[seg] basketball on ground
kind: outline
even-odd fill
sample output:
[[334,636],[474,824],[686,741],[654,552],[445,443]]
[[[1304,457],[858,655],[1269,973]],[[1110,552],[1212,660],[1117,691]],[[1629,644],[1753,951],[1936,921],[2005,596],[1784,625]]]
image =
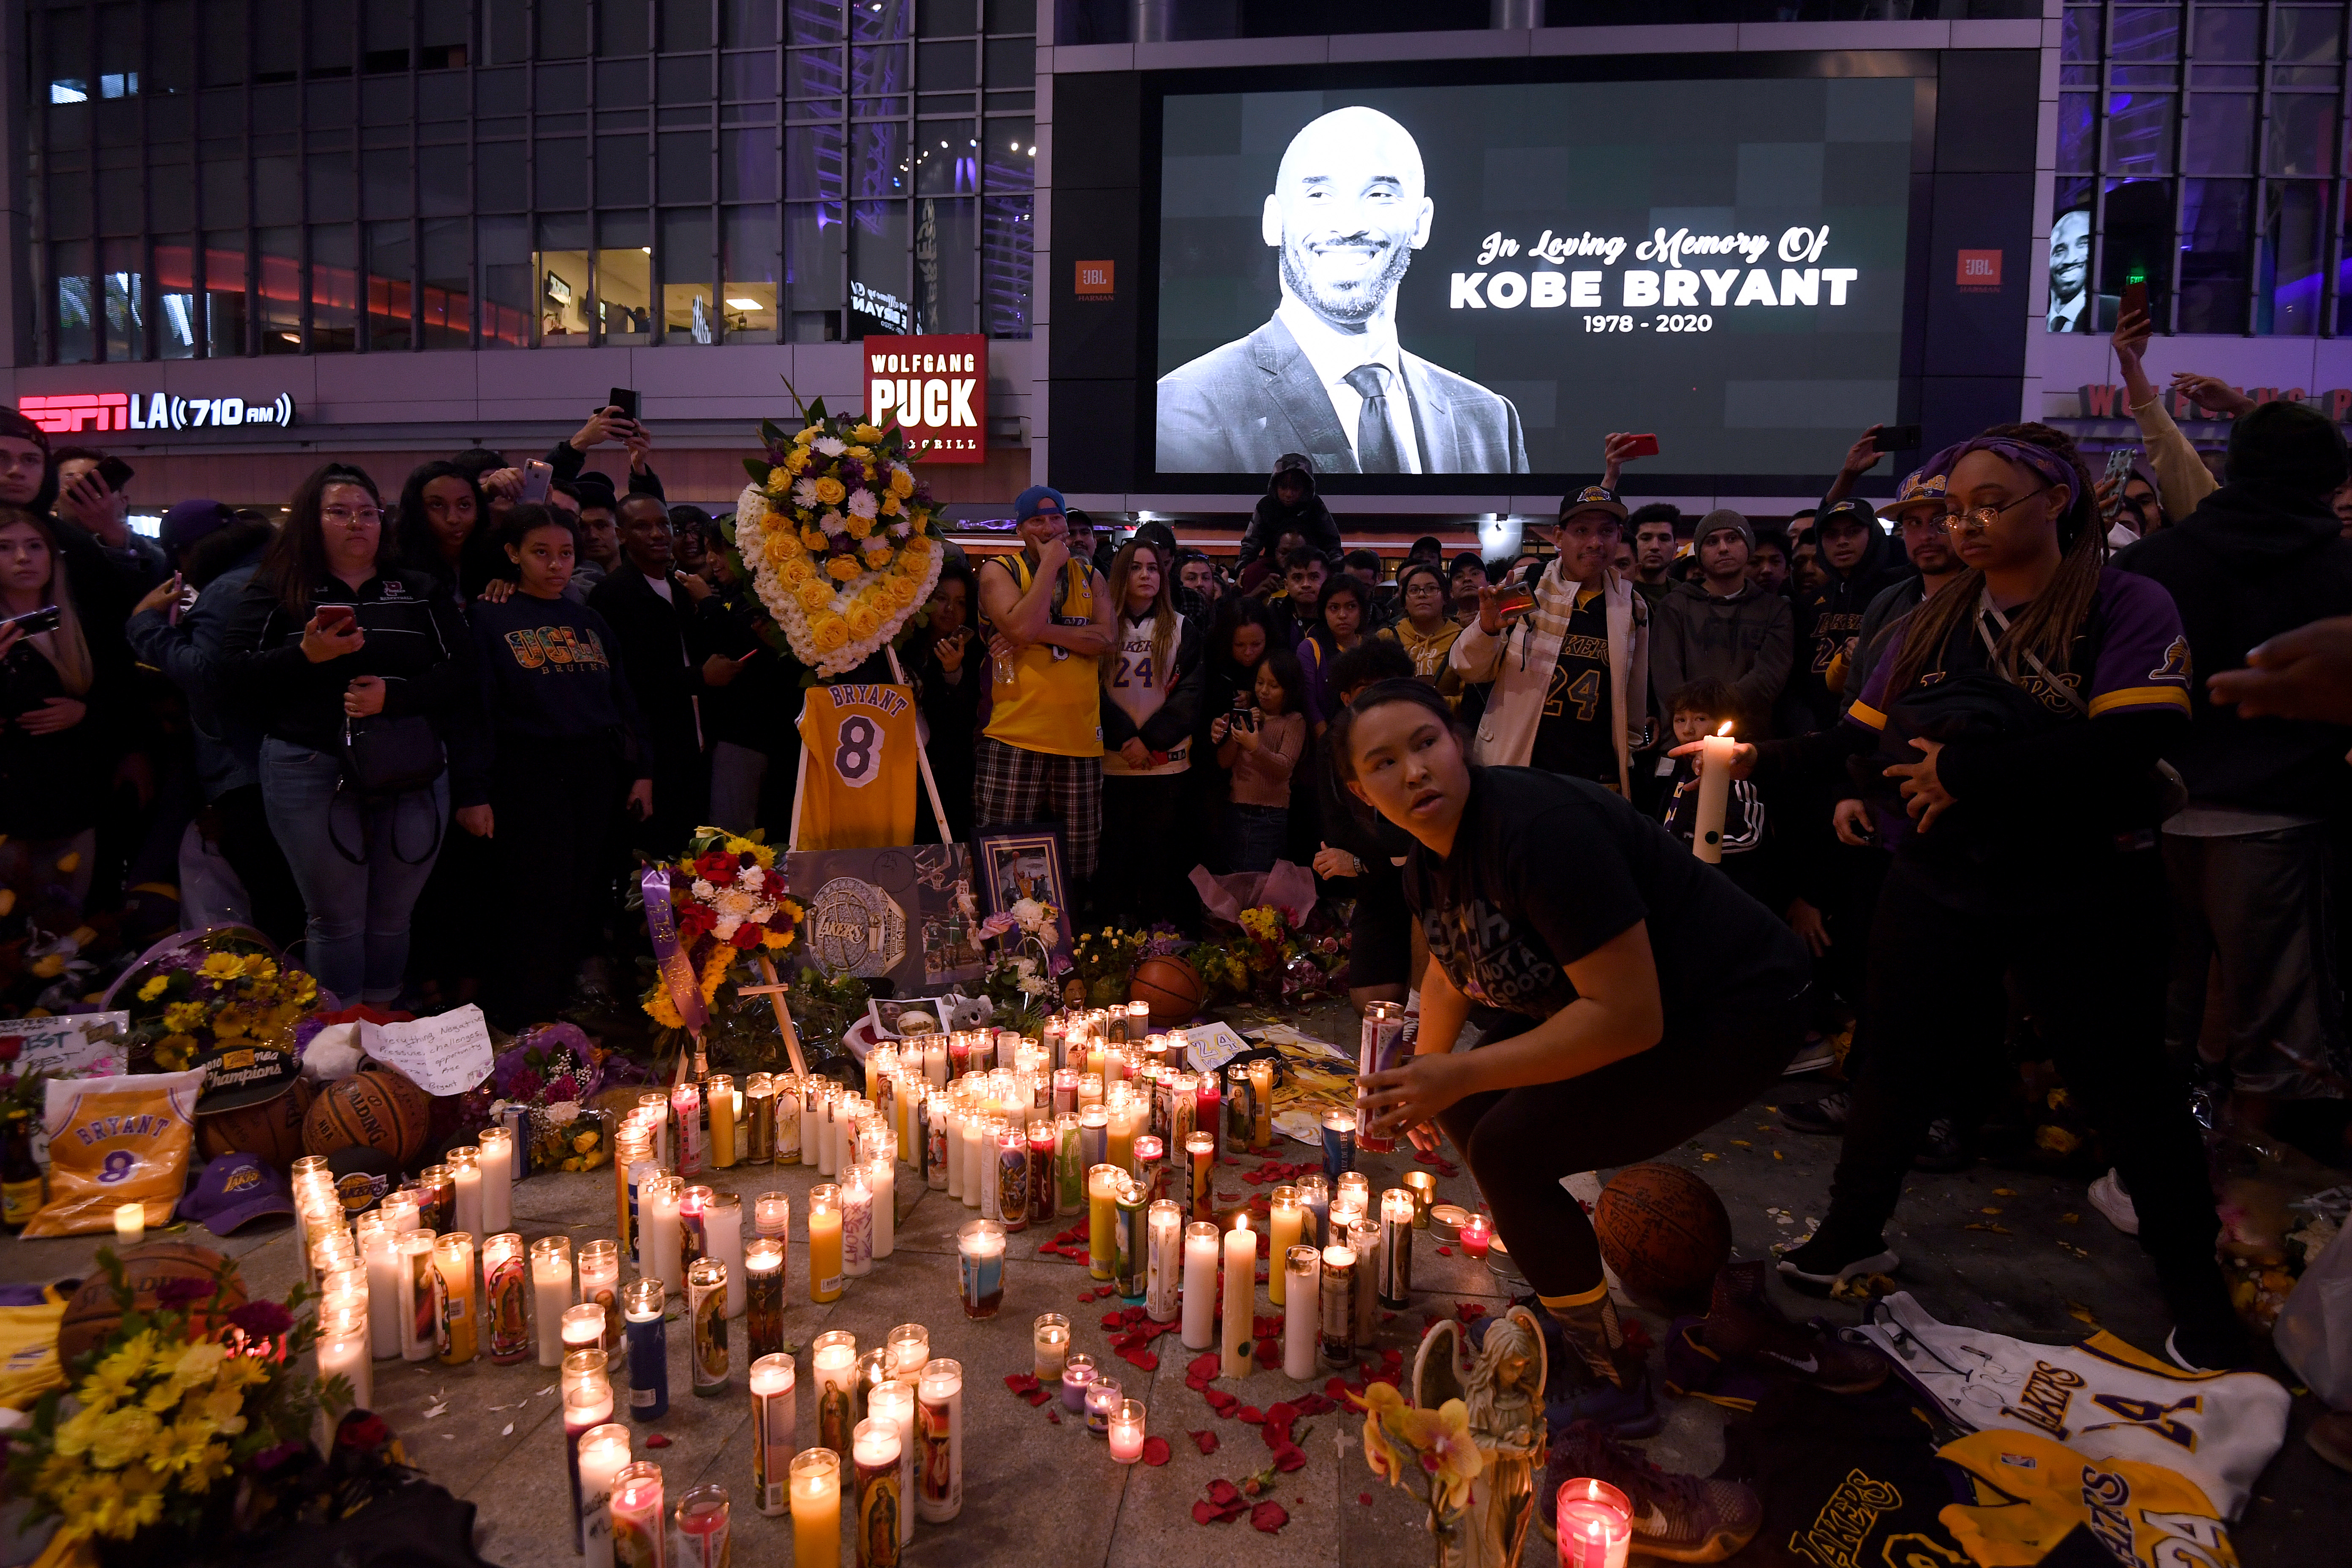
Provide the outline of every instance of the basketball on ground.
[[[216,1251],[186,1243],[154,1241],[131,1247],[119,1254],[137,1310],[152,1310],[160,1305],[155,1291],[165,1279],[183,1279],[207,1280],[222,1278],[221,1289],[215,1297],[189,1310],[200,1333],[225,1321],[228,1313],[247,1300],[244,1288],[232,1268],[223,1274],[227,1259]],[[58,1348],[60,1364],[69,1371],[76,1357],[103,1342],[121,1321],[121,1311],[107,1273],[95,1266],[68,1301],[59,1323]]]
[[1144,958],[1136,969],[1130,984],[1129,1000],[1144,1002],[1149,1007],[1153,1026],[1163,1029],[1185,1026],[1198,1014],[1205,998],[1205,988],[1198,973],[1186,960],[1171,954]]
[[304,1121],[304,1150],[312,1154],[328,1154],[354,1144],[364,1144],[390,1153],[404,1170],[413,1167],[425,1152],[430,1127],[431,1105],[426,1096],[404,1077],[389,1068],[373,1068],[327,1086],[312,1103]]
[[1601,1191],[1591,1217],[1602,1258],[1634,1300],[1654,1310],[1669,1310],[1694,1304],[1704,1308],[1715,1275],[1730,1258],[1731,1236],[1727,1214],[1718,1195],[1702,1178],[1680,1166],[1649,1162],[1622,1170]]
[[205,1161],[236,1151],[253,1153],[281,1173],[288,1171],[293,1160],[305,1152],[305,1122],[315,1094],[312,1084],[297,1077],[286,1091],[268,1100],[221,1112],[198,1115],[195,1129],[198,1152]]

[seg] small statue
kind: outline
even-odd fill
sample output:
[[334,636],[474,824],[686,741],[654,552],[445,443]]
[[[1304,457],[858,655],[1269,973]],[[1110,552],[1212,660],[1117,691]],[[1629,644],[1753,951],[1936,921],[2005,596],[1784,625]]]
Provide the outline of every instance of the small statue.
[[1449,1319],[1429,1330],[1415,1358],[1412,1388],[1413,1405],[1433,1410],[1454,1397],[1465,1401],[1470,1427],[1484,1462],[1463,1527],[1449,1547],[1440,1543],[1444,1568],[1516,1568],[1537,1509],[1537,1489],[1546,1463],[1548,1436],[1542,1401],[1549,1363],[1540,1328],[1529,1308],[1515,1306],[1491,1321],[1481,1346],[1473,1353],[1462,1323]]

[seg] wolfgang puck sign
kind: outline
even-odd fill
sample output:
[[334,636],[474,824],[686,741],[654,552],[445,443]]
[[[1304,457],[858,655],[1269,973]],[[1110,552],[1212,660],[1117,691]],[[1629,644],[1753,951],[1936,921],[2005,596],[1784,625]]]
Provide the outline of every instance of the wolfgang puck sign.
[[895,420],[906,432],[921,462],[981,464],[985,457],[987,338],[973,335],[867,336],[862,343],[866,367],[866,408],[868,419],[880,426]]

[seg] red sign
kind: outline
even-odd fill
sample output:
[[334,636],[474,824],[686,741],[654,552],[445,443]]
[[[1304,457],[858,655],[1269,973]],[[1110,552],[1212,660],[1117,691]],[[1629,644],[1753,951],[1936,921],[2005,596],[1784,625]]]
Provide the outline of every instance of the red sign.
[[46,432],[52,434],[76,434],[87,431],[124,431],[130,428],[129,396],[122,392],[21,396],[18,409]]
[[973,335],[868,336],[864,339],[866,416],[879,426],[894,421],[904,430],[919,461],[979,464],[985,459],[987,339]]
[[1105,260],[1081,260],[1076,263],[1075,293],[1078,296],[1111,297],[1114,292],[1115,261]]
[[2001,283],[2003,252],[1999,249],[1962,249],[1958,252],[1957,285],[1969,289],[1998,289]]

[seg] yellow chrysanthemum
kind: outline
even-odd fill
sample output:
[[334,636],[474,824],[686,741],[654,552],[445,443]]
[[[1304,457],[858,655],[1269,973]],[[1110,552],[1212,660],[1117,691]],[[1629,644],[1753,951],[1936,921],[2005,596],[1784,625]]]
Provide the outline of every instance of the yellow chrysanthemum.
[[861,576],[862,569],[855,560],[845,555],[832,561],[827,567],[827,574],[835,580],[845,583]]
[[246,975],[266,979],[274,978],[278,973],[277,964],[265,954],[247,954],[243,961],[243,969]]
[[814,488],[817,500],[822,505],[834,506],[840,504],[845,497],[847,490],[840,479],[827,474],[816,479]]
[[815,579],[815,570],[805,555],[797,555],[781,564],[779,575],[785,585],[795,590]]
[[830,652],[844,647],[850,638],[849,627],[841,616],[829,615],[814,618],[811,623],[814,645],[821,652]]
[[823,610],[831,601],[831,594],[824,583],[813,578],[795,588],[794,596],[804,611],[814,612]]
[[[869,447],[881,441],[885,434],[881,428],[871,424],[859,424],[851,433],[854,440],[862,445]],[[866,454],[856,453],[861,458]]]
[[168,988],[168,977],[160,974],[151,978],[142,985],[137,994],[142,1002],[153,1002]]
[[243,962],[238,954],[228,952],[216,952],[207,956],[199,967],[199,973],[207,978],[219,979],[236,978],[243,973]]
[[790,945],[794,939],[796,933],[793,931],[770,928],[762,932],[761,946],[772,951],[781,950]]

